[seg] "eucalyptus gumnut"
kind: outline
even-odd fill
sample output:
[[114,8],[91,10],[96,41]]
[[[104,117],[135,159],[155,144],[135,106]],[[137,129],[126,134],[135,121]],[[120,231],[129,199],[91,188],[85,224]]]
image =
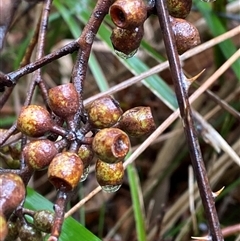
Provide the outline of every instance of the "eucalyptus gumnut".
[[124,171],[123,162],[121,162],[110,164],[100,160],[101,159],[98,159],[95,167],[96,177],[97,181],[104,191],[109,192],[117,191],[120,187],[122,184],[124,176]]
[[7,236],[8,232],[7,222],[5,217],[1,212],[0,215],[0,241],[4,241],[6,236]]
[[19,234],[18,226],[17,223],[10,221],[9,220],[7,224],[8,228],[8,233],[5,239],[5,241],[11,241],[16,240]]
[[32,141],[25,146],[23,150],[23,155],[25,160],[29,167],[30,167],[34,170],[41,170],[47,168],[50,163],[54,157],[58,152],[58,151],[53,142],[49,140],[45,139],[47,140],[40,140]]
[[9,168],[14,169],[19,169],[20,167],[20,160],[18,159],[19,160],[14,159],[10,156],[9,155],[5,155],[3,154],[0,159],[0,161],[5,161],[5,162],[8,166]]
[[183,18],[183,19],[187,17],[191,10],[192,4],[192,0],[168,0],[166,1],[169,13],[172,17],[179,18]]
[[93,139],[92,146],[93,150],[99,159],[108,163],[115,163],[123,160],[129,151],[130,145],[130,141],[127,134],[121,130],[117,128],[106,128],[101,130],[95,135]]
[[51,162],[48,169],[48,178],[50,182],[54,185],[56,189],[63,189],[67,191],[70,191],[74,189],[78,184],[83,173],[83,163],[79,156],[77,154],[70,152],[63,152],[56,155]]
[[119,128],[125,131],[129,136],[138,137],[143,135],[148,134],[154,130],[155,129],[155,125],[153,117],[151,111],[150,107],[147,107],[141,106],[139,107],[135,107],[124,112],[119,121]]
[[132,29],[125,29],[117,27],[113,29],[111,36],[110,36],[112,44],[115,50],[116,51],[122,53],[124,58],[128,58],[133,56],[137,51],[139,47],[144,34],[144,30],[143,25],[141,25],[137,27]]
[[23,107],[18,118],[17,123],[17,127],[22,133],[27,135],[31,137],[39,137],[43,135],[50,130],[52,126],[52,122],[50,114],[46,109],[40,106],[36,105],[28,105],[30,106]]
[[118,102],[112,97],[108,95],[106,95],[96,100],[91,103],[87,110],[90,124],[94,127],[99,129],[111,127],[112,126],[116,123],[123,112]]
[[0,174],[0,213],[4,213],[3,214],[7,219],[12,213],[21,203],[24,200],[26,191],[25,190],[25,186],[20,176],[16,174],[10,173],[4,173]]
[[11,155],[13,159],[20,159],[21,157],[21,141],[17,141],[17,142],[10,144],[9,147],[10,155]]
[[60,85],[52,88],[48,90],[49,102],[49,106],[54,113],[59,116],[63,118],[66,118],[72,116],[78,111],[79,107],[79,97],[77,92],[73,84],[72,83],[68,83],[66,84]]
[[200,44],[200,37],[199,33],[197,29],[194,25],[183,19],[170,17],[170,21],[175,38],[177,50],[180,55],[187,51],[188,50]]
[[50,233],[51,231],[52,226],[54,222],[54,213],[50,211],[46,210],[38,210],[40,211],[36,211],[33,217],[33,223],[36,228],[41,231],[46,233]]
[[24,224],[20,226],[19,231],[19,238],[23,241],[23,240],[26,241],[43,241],[43,237],[40,231],[33,226],[32,224],[24,223]]
[[25,197],[25,187],[21,177],[15,174],[9,173],[2,173],[4,174],[0,174],[0,241],[6,240],[5,239],[6,235],[7,237],[8,231],[7,220],[14,210],[18,207]]
[[81,160],[82,160],[84,168],[87,168],[90,164],[90,163],[92,160],[94,156],[94,153],[92,147],[90,145],[82,144],[79,148],[77,153]]
[[110,8],[109,13],[113,22],[117,27],[125,29],[130,29],[138,27],[142,25],[144,25],[143,24],[147,17],[147,7],[144,2],[143,0],[116,0]]

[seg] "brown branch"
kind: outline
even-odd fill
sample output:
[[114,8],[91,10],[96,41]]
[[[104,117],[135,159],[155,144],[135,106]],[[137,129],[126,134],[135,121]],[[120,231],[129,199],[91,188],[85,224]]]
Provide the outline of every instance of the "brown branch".
[[0,72],[0,91],[3,91],[4,86],[10,87],[16,84],[19,79],[19,78],[36,70],[54,61],[55,60],[60,58],[75,51],[79,48],[78,42],[75,40],[60,49],[53,52],[32,63],[29,64],[19,69],[8,74],[1,74]]
[[170,24],[168,11],[165,0],[156,0],[156,5],[157,13],[159,20],[162,32],[167,54],[169,61],[171,73],[175,88],[175,92],[177,97],[181,117],[183,121],[183,124],[192,163],[194,171],[197,181],[204,209],[208,220],[211,237],[213,241],[223,241],[223,237],[221,231],[219,222],[215,207],[211,189],[209,183],[204,165],[200,148],[192,117],[192,113],[188,99],[188,90],[185,78],[183,71],[181,67],[180,60],[177,51],[173,33]]
[[58,191],[57,199],[54,205],[55,215],[54,219],[54,223],[51,231],[51,235],[48,239],[48,241],[57,241],[60,235],[62,226],[64,220],[64,216],[67,203],[70,196],[71,196],[70,193],[67,193],[61,190]]
[[108,12],[109,8],[113,1],[111,0],[98,0],[89,20],[87,24],[84,28],[81,36],[78,41],[80,48],[78,53],[76,62],[73,69],[72,76],[72,81],[75,87],[79,94],[79,99],[80,107],[78,112],[74,115],[75,128],[78,128],[79,126],[81,114],[83,114],[83,88],[87,70],[88,62],[93,42],[95,37],[102,22],[104,18]]

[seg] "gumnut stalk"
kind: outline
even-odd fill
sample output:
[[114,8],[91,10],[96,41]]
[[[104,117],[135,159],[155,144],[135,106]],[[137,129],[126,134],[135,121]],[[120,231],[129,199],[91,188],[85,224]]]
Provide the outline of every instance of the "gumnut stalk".
[[99,158],[96,163],[95,169],[97,182],[99,183],[99,184],[105,192],[113,192],[118,190],[122,184],[124,176],[124,171],[123,162],[121,162],[110,164],[100,160]]
[[25,187],[21,177],[15,174],[9,173],[2,173],[4,174],[0,174],[0,229],[0,240],[3,241],[7,235],[8,234],[8,230],[7,221],[6,221],[12,213],[21,203],[24,200],[25,196]]
[[150,107],[146,107],[140,106],[141,107],[136,107],[128,110],[123,114],[119,121],[118,126],[123,130],[130,136],[137,137],[151,133],[155,128],[155,124],[154,121]]
[[30,105],[22,108],[19,116],[17,122],[17,127],[22,133],[32,137],[39,137],[43,135],[50,130],[52,126],[52,122],[50,114],[46,109],[40,106],[36,105]]
[[132,1],[126,0],[116,0],[110,8],[109,13],[113,22],[117,27],[130,30],[131,29],[141,26],[143,24],[147,17],[147,7],[144,2],[143,0],[130,0]]
[[71,117],[78,111],[79,107],[79,97],[77,92],[73,84],[72,83],[69,83],[61,85],[49,89],[48,95],[49,97],[49,106],[54,113],[60,117],[65,118]]
[[170,17],[170,21],[173,31],[175,38],[177,50],[180,55],[187,51],[188,50],[200,44],[200,37],[199,33],[197,29],[194,25],[183,19]]
[[94,127],[99,129],[106,128],[113,126],[118,120],[122,114],[123,112],[118,102],[112,97],[108,95],[106,95],[92,102],[88,108],[87,109],[90,124]]
[[166,1],[169,13],[172,17],[185,19],[189,14],[191,10],[192,4],[192,0],[168,0]]
[[74,189],[78,184],[83,173],[83,163],[79,156],[77,154],[69,152],[63,152],[56,155],[51,162],[48,169],[48,178],[50,182],[54,185],[56,189],[62,189],[68,191],[70,191]]
[[133,56],[137,51],[139,47],[144,34],[144,30],[143,25],[141,25],[137,27],[132,29],[125,29],[117,27],[113,29],[111,36],[111,41],[114,49],[116,53],[120,56],[124,58],[129,58]]
[[23,155],[26,162],[28,166],[34,170],[42,170],[48,167],[48,166],[54,157],[58,152],[58,151],[53,142],[49,140],[45,139],[47,140],[40,140],[32,141],[25,146],[23,150]]
[[106,128],[101,130],[95,135],[93,140],[92,147],[94,151],[98,158],[105,162],[110,163],[116,163],[122,161],[126,156],[129,151],[130,145],[130,141],[127,134],[121,130],[117,128]]

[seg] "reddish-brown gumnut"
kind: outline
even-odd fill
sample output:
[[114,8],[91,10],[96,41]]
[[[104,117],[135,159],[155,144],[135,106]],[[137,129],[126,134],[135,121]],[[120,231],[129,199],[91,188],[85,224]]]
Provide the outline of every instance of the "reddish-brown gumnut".
[[147,17],[147,8],[143,0],[130,0],[132,1],[126,0],[116,0],[110,8],[109,13],[114,24],[120,28],[129,29],[138,27],[143,24]]
[[133,56],[137,51],[139,47],[144,34],[144,30],[143,25],[141,25],[133,29],[123,29],[118,27],[113,29],[111,36],[111,41],[115,51],[120,56],[124,58],[129,58]]
[[167,0],[167,5],[169,12],[169,13],[172,17],[179,18],[183,18],[183,19],[187,17],[191,10],[192,4],[192,0]]
[[8,229],[6,220],[7,220],[12,213],[20,204],[24,199],[25,197],[25,188],[24,184],[22,180],[18,175],[10,173],[2,173],[4,174],[0,174],[0,241],[3,241],[8,233]]
[[77,92],[73,84],[72,83],[69,83],[61,85],[49,89],[48,96],[49,94],[49,106],[55,114],[63,118],[71,117],[72,116],[76,113],[79,108],[79,97]]
[[48,111],[42,107],[37,105],[28,105],[30,106],[23,107],[18,118],[17,122],[17,126],[18,130],[22,132],[22,133],[32,137],[39,137],[43,135],[50,130],[52,126],[52,122],[51,117]]
[[124,170],[123,163],[121,162],[116,163],[112,164],[107,163],[102,161],[98,159],[96,163],[95,172],[96,170],[96,178],[99,184],[105,192],[113,192],[118,190],[122,184],[124,176]]
[[12,213],[20,204],[24,199],[25,197],[25,186],[20,176],[16,174],[10,173],[2,173],[4,174],[0,174],[0,209],[3,214],[8,218]]
[[93,140],[92,147],[95,153],[99,159],[108,163],[114,163],[122,161],[125,157],[129,151],[130,145],[130,141],[126,133],[121,130],[117,128],[106,128],[101,130],[95,135]]
[[57,148],[55,147],[54,143],[49,140],[35,140],[37,141],[32,141],[29,143],[24,147],[23,152],[24,158],[29,167],[30,167],[34,170],[41,170],[47,168],[50,163],[54,157],[58,152]]
[[200,37],[199,33],[197,29],[194,25],[183,19],[170,17],[170,21],[173,31],[175,38],[177,50],[180,55],[187,51],[188,50],[200,44]]
[[119,103],[112,97],[108,95],[100,98],[96,100],[91,103],[87,110],[88,112],[89,121],[92,126],[99,129],[111,127],[112,126],[116,123],[123,112],[119,105]]
[[155,129],[155,125],[153,117],[151,111],[150,107],[145,107],[141,106],[143,107],[137,107],[127,110],[121,117],[119,121],[119,128],[120,128],[126,132],[129,136],[138,137],[143,135],[148,134],[154,130]]
[[67,191],[70,191],[75,188],[78,184],[83,173],[83,164],[80,158],[77,154],[69,152],[65,152],[57,154],[51,162],[48,169],[48,178],[50,182],[54,185],[56,189],[63,189]]

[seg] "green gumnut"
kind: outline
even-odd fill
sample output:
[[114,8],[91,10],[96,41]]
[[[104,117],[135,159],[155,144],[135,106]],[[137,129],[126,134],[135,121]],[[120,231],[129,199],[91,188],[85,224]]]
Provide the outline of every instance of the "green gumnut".
[[43,237],[40,231],[35,228],[32,224],[30,224],[26,223],[22,225],[19,229],[19,236],[22,241],[43,241]]
[[17,238],[19,234],[18,226],[17,223],[9,221],[8,222],[8,234],[5,239],[5,241],[15,241]]
[[192,4],[192,0],[167,0],[167,5],[169,12],[169,13],[172,17],[179,18],[183,18],[183,19],[187,17],[191,10]]
[[33,217],[34,220],[33,221],[34,226],[39,230],[46,233],[50,233],[51,231],[52,226],[54,222],[54,213],[47,210],[40,210],[36,212]]

